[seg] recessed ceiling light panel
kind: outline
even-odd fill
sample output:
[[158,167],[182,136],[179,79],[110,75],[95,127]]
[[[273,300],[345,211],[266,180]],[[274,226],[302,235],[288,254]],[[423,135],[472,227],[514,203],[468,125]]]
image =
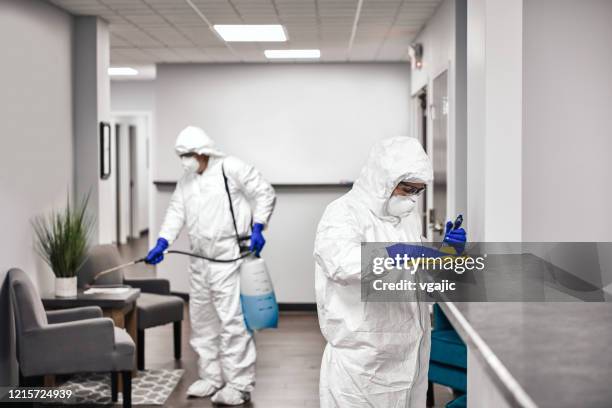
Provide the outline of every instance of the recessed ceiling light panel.
[[285,49],[283,50],[265,50],[264,53],[267,59],[316,59],[320,58],[321,54],[319,49]]
[[283,42],[287,41],[287,36],[284,27],[281,25],[276,24],[274,25],[214,25],[213,28],[226,42]]
[[110,76],[133,76],[138,75],[138,70],[135,69],[130,67],[111,67],[107,69]]

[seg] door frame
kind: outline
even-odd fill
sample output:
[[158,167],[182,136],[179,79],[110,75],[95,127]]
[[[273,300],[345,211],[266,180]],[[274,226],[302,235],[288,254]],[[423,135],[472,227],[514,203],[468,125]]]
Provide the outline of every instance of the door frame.
[[[154,131],[153,111],[145,110],[113,110],[111,113],[111,117],[115,120],[120,117],[139,117],[145,119],[147,130],[146,139],[147,141],[146,146],[147,150],[145,155],[146,157],[146,181],[148,194],[147,195],[148,214],[145,232],[147,232],[151,225],[154,225],[154,202],[153,198],[154,194],[154,187],[152,183],[153,177],[153,170],[151,165],[155,147],[151,142],[154,136]],[[157,239],[151,234],[149,234],[149,246],[151,246],[151,240]],[[140,233],[144,231],[136,231]]]
[[[427,84],[425,84],[411,95],[411,102],[412,134],[422,145],[427,154],[429,150],[429,141],[430,127],[428,110],[428,106],[430,97]],[[423,236],[425,240],[430,241],[431,237],[429,225],[429,219],[430,197],[426,192],[420,200],[418,204],[422,225]],[[421,97],[424,93],[425,97],[424,118],[422,118]]]
[[[448,105],[446,133],[446,164],[447,174],[446,211],[447,219],[452,219],[456,216],[455,211],[455,182],[454,165],[455,147],[451,129],[454,127],[454,90],[451,85],[451,76],[453,72],[451,69],[451,62],[449,61],[433,74],[428,80],[428,101],[428,110],[435,98],[434,81],[440,76],[446,73],[447,77],[447,82],[446,86]],[[428,128],[432,130],[427,133],[428,152],[436,153],[433,150],[433,119],[431,113],[428,111]],[[431,207],[427,209],[428,219],[428,240],[433,238],[431,223],[429,219],[429,211]],[[433,203],[433,188],[427,190],[429,206]]]

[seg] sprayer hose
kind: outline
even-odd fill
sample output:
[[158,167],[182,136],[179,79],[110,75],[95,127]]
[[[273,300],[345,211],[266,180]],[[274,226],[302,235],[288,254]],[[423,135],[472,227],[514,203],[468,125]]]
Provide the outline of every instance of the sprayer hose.
[[208,257],[201,255],[179,250],[169,250],[164,253],[171,254],[177,254],[189,256],[198,258],[206,260],[213,262],[224,263],[229,263],[237,261],[243,259],[252,254],[251,250],[239,256],[239,257],[232,259],[217,259]]

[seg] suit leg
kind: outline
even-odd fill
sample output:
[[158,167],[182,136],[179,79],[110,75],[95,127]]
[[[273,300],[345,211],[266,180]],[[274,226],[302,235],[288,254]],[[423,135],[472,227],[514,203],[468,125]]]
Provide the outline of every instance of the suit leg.
[[199,355],[198,370],[199,378],[207,380],[217,387],[221,387],[224,383],[219,359],[219,339],[220,323],[213,302],[211,291],[208,280],[209,271],[207,265],[203,262],[196,261],[190,268],[191,274],[191,283],[189,303],[189,315],[191,323],[191,334],[190,343],[195,352]]
[[227,384],[238,390],[248,392],[252,391],[255,383],[255,374],[256,352],[253,336],[247,331],[241,306],[238,265],[234,264],[211,265],[211,283],[214,306],[221,322],[220,337],[220,357],[223,374]]

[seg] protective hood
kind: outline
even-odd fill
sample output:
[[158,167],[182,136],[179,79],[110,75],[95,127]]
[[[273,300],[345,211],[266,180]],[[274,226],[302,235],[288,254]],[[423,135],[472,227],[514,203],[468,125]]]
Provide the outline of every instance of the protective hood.
[[221,157],[225,155],[215,148],[215,143],[201,128],[193,126],[188,126],[180,132],[177,138],[175,146],[175,150],[178,156],[183,154],[190,153],[202,154],[210,156],[216,156]]
[[384,207],[392,192],[399,182],[404,181],[420,182],[427,184],[431,183],[433,179],[433,171],[431,162],[421,145],[414,137],[395,137],[380,141],[372,149],[367,162],[355,183],[351,193],[354,198],[362,202],[374,213],[380,217],[388,216]]

